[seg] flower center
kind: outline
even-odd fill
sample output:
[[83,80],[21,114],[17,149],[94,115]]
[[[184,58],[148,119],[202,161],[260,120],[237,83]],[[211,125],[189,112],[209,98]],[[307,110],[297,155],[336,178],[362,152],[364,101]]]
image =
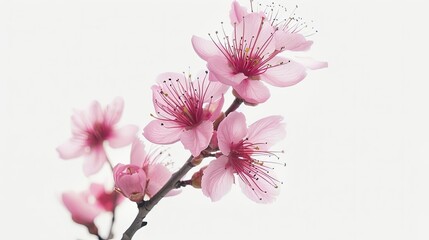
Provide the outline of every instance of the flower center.
[[[160,98],[155,100],[155,104],[161,111],[157,112],[158,117],[154,118],[168,122],[174,122],[176,126],[188,128],[199,124],[203,119],[205,115],[205,109],[203,108],[205,95],[210,84],[211,83],[206,83],[206,78],[201,82],[193,83],[190,78],[184,77],[184,82],[179,79],[172,79],[164,80],[160,87],[161,87],[158,91]],[[211,104],[211,100],[210,102],[207,104]]]
[[232,146],[231,147],[231,151],[229,155],[229,164],[231,164],[237,174],[245,184],[252,188],[256,195],[261,198],[258,193],[264,193],[268,192],[260,186],[259,181],[264,181],[273,187],[277,188],[280,181],[270,175],[270,171],[274,169],[274,168],[266,165],[268,164],[266,163],[279,164],[279,162],[264,161],[253,158],[256,156],[266,156],[270,157],[274,156],[278,158],[274,151],[270,151],[262,150],[257,146],[265,143],[250,143],[247,138]]
[[[230,65],[234,70],[235,73],[242,73],[249,77],[257,76],[265,72],[268,68],[272,67],[267,63],[281,51],[274,50],[270,52],[269,49],[272,45],[275,31],[274,31],[267,35],[268,27],[272,26],[264,26],[264,19],[262,18],[256,31],[249,33],[248,26],[246,26],[246,19],[245,17],[240,25],[234,24],[234,31],[232,37],[226,35],[223,29],[224,37],[219,37],[217,30],[216,33],[216,40],[209,35],[212,40],[217,47],[227,59]],[[221,27],[223,28],[223,22]]]
[[105,139],[106,140],[108,138],[111,132],[111,128],[105,124],[103,123],[95,123],[92,128],[93,129],[88,130],[87,135],[87,144],[91,147],[93,147],[101,145]]

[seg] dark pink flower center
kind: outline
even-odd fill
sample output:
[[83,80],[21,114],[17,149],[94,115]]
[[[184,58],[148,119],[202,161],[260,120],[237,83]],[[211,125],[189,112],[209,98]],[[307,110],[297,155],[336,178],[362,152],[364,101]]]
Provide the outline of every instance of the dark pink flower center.
[[268,37],[260,35],[263,27],[264,27],[264,22],[262,17],[258,31],[252,34],[250,39],[246,39],[245,26],[243,23],[242,36],[238,36],[237,29],[237,24],[234,24],[234,36],[231,38],[225,34],[222,40],[216,31],[217,41],[210,36],[213,42],[226,58],[228,61],[230,66],[234,71],[234,73],[241,73],[255,80],[259,78],[255,78],[255,77],[266,72],[268,68],[275,67],[267,63],[273,58],[282,51],[276,50],[269,52],[267,50],[273,40],[274,34],[274,30]]
[[[253,157],[256,156],[261,156],[276,157],[278,158],[274,151],[263,151],[257,146],[266,143],[257,144],[251,143],[246,139],[236,144],[232,144],[231,149],[229,156],[229,164],[231,164],[237,174],[245,184],[252,188],[252,189],[259,198],[261,198],[257,192],[267,192],[266,189],[263,189],[258,182],[263,181],[276,188],[278,187],[278,183],[282,183],[270,175],[270,171],[274,169],[273,167],[267,166],[267,163],[278,164],[278,162],[264,161],[259,160]],[[258,188],[259,191],[255,191],[255,187]]]
[[112,128],[106,124],[102,123],[95,123],[92,127],[92,128],[87,130],[87,137],[86,141],[88,146],[93,147],[100,146],[110,135],[112,131]]
[[159,89],[158,93],[162,101],[155,100],[156,106],[161,110],[157,112],[157,119],[167,122],[174,122],[175,126],[187,128],[191,128],[197,125],[202,121],[208,118],[209,114],[208,110],[207,110],[212,102],[211,99],[208,104],[204,109],[204,101],[210,82],[206,83],[206,77],[200,82],[195,83],[186,77],[184,77],[184,81],[177,79],[172,79],[164,80]]

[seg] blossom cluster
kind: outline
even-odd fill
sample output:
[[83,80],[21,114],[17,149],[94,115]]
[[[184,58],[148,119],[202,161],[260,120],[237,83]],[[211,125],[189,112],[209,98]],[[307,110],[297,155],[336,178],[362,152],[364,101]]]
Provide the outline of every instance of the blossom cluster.
[[[57,148],[60,158],[69,159],[84,156],[83,172],[87,176],[95,174],[107,163],[111,168],[115,187],[107,192],[103,184],[92,183],[89,190],[79,193],[67,192],[62,195],[62,201],[71,214],[73,221],[87,227],[90,233],[102,239],[93,220],[103,211],[114,213],[117,205],[125,198],[137,203],[139,207],[151,201],[157,202],[160,198],[174,196],[181,192],[179,188],[191,185],[213,201],[221,200],[237,182],[245,196],[256,203],[269,203],[274,201],[279,193],[281,181],[274,175],[273,166],[277,164],[283,165],[278,156],[283,152],[271,148],[285,137],[286,133],[283,117],[278,115],[264,117],[248,125],[245,114],[237,110],[241,103],[253,106],[264,103],[270,98],[270,91],[266,84],[276,87],[287,87],[297,84],[306,77],[307,71],[327,67],[327,63],[304,57],[290,56],[290,54],[309,50],[313,43],[305,33],[301,23],[292,15],[282,19],[272,12],[274,6],[269,6],[268,11],[249,11],[234,0],[230,12],[231,33],[227,35],[227,30],[223,29],[222,33],[209,34],[209,40],[193,35],[192,45],[197,55],[207,63],[207,69],[195,75],[171,72],[166,72],[159,75],[151,89],[154,113],[153,118],[140,132],[136,125],[128,125],[117,127],[124,108],[124,101],[120,96],[104,108],[95,100],[86,111],[76,111],[71,118],[72,126],[72,137]],[[180,142],[191,157],[181,169],[174,173],[161,159],[163,151],[145,151],[144,140],[157,145],[167,145]],[[113,148],[120,148],[132,144],[129,163],[119,163],[115,166],[106,153],[106,143]],[[230,107],[225,110],[225,97],[230,90],[235,98]],[[191,168],[201,165],[188,180],[176,176],[184,176]]]

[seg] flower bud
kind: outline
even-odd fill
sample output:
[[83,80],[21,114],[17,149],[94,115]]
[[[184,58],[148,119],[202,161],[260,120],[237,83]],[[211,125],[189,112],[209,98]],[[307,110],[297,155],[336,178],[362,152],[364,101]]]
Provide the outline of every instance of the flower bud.
[[204,158],[203,154],[198,155],[200,156],[194,157],[191,161],[191,163],[194,165],[192,166],[196,166],[200,164]]
[[142,168],[134,165],[128,165],[118,164],[114,169],[114,177],[116,190],[121,193],[132,201],[137,202],[141,202],[144,197],[146,189],[147,179],[146,175]]
[[208,166],[204,166],[206,167],[202,167],[199,171],[195,172],[191,178],[191,185],[195,188],[201,188],[201,181],[203,174],[204,169]]

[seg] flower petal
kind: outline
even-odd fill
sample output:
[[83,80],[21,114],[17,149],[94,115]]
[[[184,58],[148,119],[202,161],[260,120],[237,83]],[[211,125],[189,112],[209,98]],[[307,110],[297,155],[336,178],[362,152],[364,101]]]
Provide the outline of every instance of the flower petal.
[[244,16],[244,20],[237,24],[231,36],[237,36],[237,39],[243,37],[244,44],[250,43],[249,48],[249,54],[253,54],[257,51],[259,56],[267,56],[275,51],[276,44],[273,35],[276,31],[274,27],[270,23],[264,22],[264,15],[260,13],[253,12]]
[[[160,163],[155,164],[149,165],[147,175],[148,180],[148,184],[146,190],[146,194],[150,197],[151,197],[157,193],[164,185],[170,178],[172,174],[171,173],[168,169],[167,167]],[[173,196],[178,194],[182,191],[178,190],[172,190],[165,196]]]
[[[270,183],[266,181],[261,178],[257,179],[253,179],[247,182],[246,184],[240,177],[239,182],[239,184],[241,188],[243,193],[249,198],[255,202],[260,203],[270,203],[274,201],[279,194],[280,193],[280,189],[278,185],[273,183]],[[276,177],[271,174],[272,178]]]
[[165,121],[159,120],[153,120],[143,129],[143,133],[144,137],[153,143],[160,144],[170,144],[176,142],[180,139],[180,134],[183,132],[183,128]]
[[206,149],[210,142],[212,134],[213,134],[213,123],[210,121],[202,121],[199,125],[188,130],[184,132],[180,135],[180,139],[185,148],[186,149],[190,150],[193,156],[196,157],[200,154],[202,150]]
[[[225,57],[221,56],[216,56],[209,59],[207,65],[208,68],[211,72],[210,76],[214,75],[216,80],[227,85],[232,86],[236,86],[242,81],[247,78],[243,73],[236,73],[235,74],[234,69],[231,68],[229,63],[228,61]],[[211,79],[209,80],[213,80],[215,79]]]
[[210,58],[217,55],[221,55],[221,53],[214,43],[210,40],[207,40],[197,36],[192,36],[191,42],[194,49],[198,56],[202,58],[202,59],[206,61]]
[[315,70],[328,67],[328,63],[327,62],[315,60],[309,57],[294,57],[294,59],[298,62],[302,64],[307,68],[313,70]]
[[230,16],[231,24],[234,25],[234,23],[238,23],[242,21],[243,17],[248,13],[246,8],[241,6],[237,1],[233,1],[232,6],[231,4]]
[[60,158],[67,160],[70,159],[79,157],[82,155],[83,155],[85,148],[81,141],[77,140],[78,139],[71,138],[66,142],[57,147],[56,149],[59,154]]
[[93,101],[87,111],[87,115],[89,120],[90,125],[91,123],[91,128],[94,123],[102,123],[103,121],[103,111],[99,102],[97,101]]
[[136,137],[136,134],[138,130],[138,127],[134,125],[127,125],[118,129],[114,129],[111,135],[108,140],[110,146],[114,148],[124,147],[125,146],[133,142],[133,141]]
[[116,97],[112,102],[112,103],[106,106],[104,114],[104,119],[107,124],[111,126],[119,122],[120,119],[122,115],[124,106],[124,101],[122,97]]
[[265,73],[261,75],[261,79],[270,84],[274,86],[281,87],[286,87],[291,86],[296,84],[305,78],[306,74],[306,69],[303,65],[291,60],[281,57],[275,57],[268,63],[275,67],[269,68]]
[[62,194],[62,201],[66,208],[68,209],[72,216],[73,221],[79,224],[87,225],[93,223],[95,218],[103,211],[99,208],[93,205],[89,204],[84,194],[82,194],[71,192],[66,192]]
[[107,157],[105,151],[103,147],[97,147],[99,148],[94,148],[87,154],[85,156],[86,159],[84,160],[83,169],[85,176],[89,176],[96,173],[102,168],[103,164],[107,161]]
[[220,82],[214,81],[206,81],[203,77],[203,80],[200,80],[202,79],[201,76],[199,81],[201,85],[207,86],[207,89],[205,90],[204,97],[204,102],[208,102],[217,100],[222,97],[229,88],[229,86],[224,84]]
[[235,86],[234,89],[240,96],[242,98],[247,102],[255,104],[262,103],[268,100],[270,96],[270,94],[269,90],[261,81],[257,80],[245,79],[247,80],[242,81],[239,85]]
[[293,33],[282,31],[277,31],[274,36],[275,36],[276,48],[278,50],[302,51],[305,51],[310,49],[313,42],[308,40],[301,34],[297,33]]
[[211,198],[212,201],[217,201],[230,191],[231,187],[234,182],[233,168],[227,167],[228,157],[224,156],[221,156],[215,160],[211,161],[206,169],[204,170],[202,178],[202,188],[203,194]]
[[81,110],[74,110],[74,112],[72,116],[71,115],[71,119],[72,127],[71,125],[73,135],[84,135],[86,134],[86,130],[90,128],[91,127],[91,123],[89,123],[89,120],[85,114],[85,112]]
[[130,164],[133,165],[140,167],[143,167],[145,161],[147,156],[145,151],[145,147],[143,142],[140,139],[136,138],[133,143],[132,145],[131,152],[130,160]]
[[217,131],[218,141],[219,148],[223,154],[228,155],[230,151],[231,144],[235,144],[242,140],[246,136],[247,132],[247,128],[246,121],[244,114],[239,112],[232,112],[220,123]]
[[260,150],[267,150],[278,141],[284,138],[286,134],[284,123],[282,123],[283,117],[281,116],[270,116],[265,118],[261,119],[250,125],[248,129],[248,133],[247,137],[249,142],[256,144],[260,144],[258,146]]
[[224,102],[224,97],[222,96],[219,100],[211,103],[208,109],[209,115],[209,121],[210,121],[214,122],[218,117],[221,112]]

